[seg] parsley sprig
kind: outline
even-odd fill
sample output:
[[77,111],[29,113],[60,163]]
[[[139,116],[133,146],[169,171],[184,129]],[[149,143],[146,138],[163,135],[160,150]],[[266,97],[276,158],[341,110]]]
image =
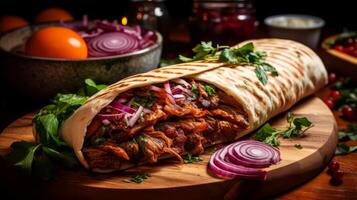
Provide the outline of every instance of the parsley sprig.
[[228,46],[224,46],[216,45],[216,47],[213,47],[212,42],[200,42],[202,43],[197,45],[191,50],[196,54],[191,58],[179,55],[179,59],[183,62],[189,62],[199,60],[214,61],[218,61],[230,63],[239,63],[245,65],[251,65],[255,66],[255,73],[260,82],[264,85],[266,85],[268,80],[268,73],[273,76],[278,76],[278,72],[275,67],[264,61],[267,56],[265,52],[258,51],[254,51],[254,46],[251,42],[246,44],[241,47],[237,48],[237,47],[232,48]]
[[344,129],[338,132],[339,141],[340,141],[337,146],[335,153],[337,155],[344,155],[357,151],[357,146],[354,146],[348,145],[342,141],[347,141],[351,140],[353,141],[357,140],[357,125],[352,124],[348,124],[346,129]]
[[[304,133],[313,126],[311,122],[305,117],[297,117],[290,113],[288,113],[287,118],[288,125],[285,129],[281,130],[274,128],[268,123],[267,123],[257,131],[255,138],[258,140],[276,147],[280,145],[280,143],[278,139],[280,137],[287,138],[291,138],[300,137],[304,136]],[[302,147],[300,144],[299,148]]]
[[152,176],[148,173],[141,173],[143,174],[138,174],[132,175],[130,179],[123,179],[123,182],[129,183],[132,182],[136,183],[140,183],[144,181],[150,177]]
[[21,141],[14,142],[11,146],[11,152],[6,157],[10,165],[26,175],[34,175],[39,178],[44,180],[48,180],[54,178],[55,168],[59,165],[69,168],[75,168],[78,164],[77,159],[71,147],[61,139],[58,132],[63,122],[80,106],[86,101],[89,96],[94,94],[105,87],[105,85],[98,85],[93,81],[87,78],[85,82],[85,87],[80,90],[77,94],[59,94],[53,99],[51,104],[46,106],[39,111],[33,120],[37,134],[37,139],[36,143]]

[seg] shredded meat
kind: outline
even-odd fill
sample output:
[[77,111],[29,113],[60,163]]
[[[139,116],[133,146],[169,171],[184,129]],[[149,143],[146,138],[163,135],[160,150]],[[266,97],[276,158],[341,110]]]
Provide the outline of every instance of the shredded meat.
[[[164,157],[168,154],[175,156],[182,162],[184,162],[180,155],[186,152],[196,155],[203,153],[205,147],[218,141],[233,141],[239,132],[250,127],[247,119],[247,115],[232,97],[212,86],[191,80],[191,86],[185,89],[192,90],[193,96],[188,92],[179,94],[187,96],[184,98],[176,98],[174,103],[170,96],[161,85],[132,89],[116,98],[117,101],[122,101],[124,105],[131,106],[134,102],[152,111],[147,111],[144,115],[139,118],[133,127],[129,127],[126,120],[112,120],[108,123],[104,124],[97,116],[87,128],[86,141],[83,152],[91,167],[106,168],[120,168],[121,162],[133,162],[146,161],[150,163],[156,163],[160,157]],[[108,105],[107,107],[101,110],[101,114],[106,114],[121,113],[121,111]],[[102,144],[95,143],[98,137],[105,138],[106,141]],[[171,83],[172,88],[176,87],[175,83]],[[195,89],[193,84],[196,84],[197,90]],[[125,117],[131,117],[126,114]],[[94,144],[98,146],[90,146]]]
[[165,143],[162,139],[155,138],[150,136],[146,134],[140,134],[137,139],[138,141],[145,158],[145,160],[149,162],[150,163],[156,163],[158,159],[159,156],[164,153]]
[[124,149],[120,147],[114,142],[105,142],[104,144],[99,146],[99,150],[100,149],[104,151],[108,152],[119,158],[126,160],[130,160],[130,158]]
[[99,118],[95,117],[87,128],[86,138],[88,138],[92,137],[98,133],[98,131],[101,127],[102,126],[102,122]]
[[140,151],[139,146],[139,145],[136,141],[135,139],[131,139],[131,140],[124,142],[123,142],[118,145],[125,150],[131,159],[131,160],[135,160],[134,161],[138,159]]
[[197,133],[192,133],[194,134],[189,134],[187,137],[187,141],[185,147],[190,153],[194,155],[198,155],[204,152],[204,146],[203,146],[205,142],[205,138],[201,135]]
[[180,104],[179,105],[175,105],[169,104],[170,105],[165,105],[164,110],[165,111],[169,114],[174,116],[178,116],[191,115],[194,117],[202,117],[210,113],[206,110],[200,109],[194,104],[190,102],[180,102]]
[[238,111],[238,110],[226,105],[219,105],[217,109],[211,110],[212,115],[216,117],[219,117],[236,124],[244,128],[248,128],[249,127],[249,123],[248,122],[244,117],[244,115],[239,112]]
[[106,168],[119,169],[121,165],[121,161],[116,157],[107,152],[94,147],[87,147],[82,150],[85,156],[85,157],[89,164],[91,168],[101,168],[105,169]]
[[167,118],[167,117],[166,113],[162,111],[162,107],[156,103],[153,107],[153,111],[154,112],[145,114],[142,120],[133,127],[132,128],[128,127],[125,126],[127,125],[122,124],[114,129],[113,137],[118,140],[121,140],[129,138],[133,136],[138,133],[146,127],[151,126],[157,123],[158,120],[162,120]]

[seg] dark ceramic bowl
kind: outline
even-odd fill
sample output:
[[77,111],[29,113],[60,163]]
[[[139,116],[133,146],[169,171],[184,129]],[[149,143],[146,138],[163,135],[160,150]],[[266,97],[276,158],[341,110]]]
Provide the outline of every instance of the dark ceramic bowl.
[[131,75],[148,71],[158,67],[162,49],[162,36],[156,31],[157,40],[155,44],[147,48],[135,52],[117,56],[112,56],[96,58],[80,59],[60,59],[36,57],[27,56],[19,54],[13,52],[13,49],[21,48],[29,36],[35,31],[39,29],[53,24],[42,24],[44,25],[29,26],[22,28],[3,34],[0,38],[0,47],[1,63],[0,67],[2,79],[8,87],[11,87],[12,91],[25,96],[29,96],[35,99],[44,99],[53,97],[57,93],[62,92],[72,92],[81,87],[85,78],[89,78],[102,83],[112,83]]

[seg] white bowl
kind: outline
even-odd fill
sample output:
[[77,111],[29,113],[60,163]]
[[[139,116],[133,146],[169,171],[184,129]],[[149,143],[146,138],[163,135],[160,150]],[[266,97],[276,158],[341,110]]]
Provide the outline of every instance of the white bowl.
[[318,44],[320,36],[321,29],[325,23],[323,19],[314,16],[293,14],[286,14],[282,15],[277,15],[268,17],[263,21],[268,28],[268,32],[271,37],[279,38],[288,39],[294,40],[302,43],[312,48],[316,48]]

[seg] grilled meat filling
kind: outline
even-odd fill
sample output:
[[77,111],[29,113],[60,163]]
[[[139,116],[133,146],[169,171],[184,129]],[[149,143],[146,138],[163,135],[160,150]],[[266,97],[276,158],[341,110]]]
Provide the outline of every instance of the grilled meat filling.
[[[114,101],[119,103],[108,105],[96,116],[88,127],[83,152],[91,168],[110,168],[119,169],[122,162],[131,162],[136,163],[140,161],[145,161],[151,163],[156,163],[160,157],[170,156],[175,156],[182,162],[181,154],[188,152],[194,155],[198,155],[204,152],[204,148],[218,142],[234,140],[237,132],[241,132],[249,127],[246,114],[235,102],[233,98],[211,85],[191,80],[189,85],[185,80],[181,79],[181,82],[186,82],[187,84],[182,85],[175,83],[158,84],[153,86],[133,89],[124,93],[119,95]],[[116,115],[116,118],[103,118],[104,114],[106,116]]]

